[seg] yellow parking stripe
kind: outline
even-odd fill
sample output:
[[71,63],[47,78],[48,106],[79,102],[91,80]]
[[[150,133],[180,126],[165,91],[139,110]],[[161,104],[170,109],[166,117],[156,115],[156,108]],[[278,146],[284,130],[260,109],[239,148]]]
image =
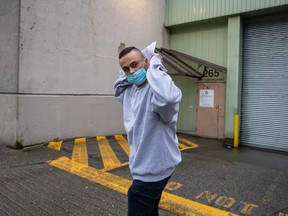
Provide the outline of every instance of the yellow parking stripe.
[[188,148],[187,146],[181,143],[178,143],[178,146],[180,149],[182,151]]
[[66,157],[61,157],[57,159],[50,161],[49,164],[53,166],[74,174],[109,188],[124,194],[127,194],[129,188],[131,184],[131,181],[123,178],[95,168],[87,166],[83,166],[83,165],[75,162]]
[[184,138],[178,136],[178,140],[183,142],[184,143],[189,145],[190,146],[185,149],[197,148],[198,146],[198,144],[196,144]]
[[110,145],[105,136],[97,136],[96,139],[97,139],[99,148],[103,163],[105,171],[106,170],[108,170],[116,168],[121,166],[121,163],[118,159]]
[[[74,174],[114,190],[126,195],[130,186],[132,182],[129,180],[106,172],[102,171],[96,169],[73,161],[66,157],[62,157],[60,158],[49,162],[49,164],[53,166]],[[176,215],[180,215],[195,216],[199,215],[212,216],[238,216],[235,214],[231,213],[208,206],[188,199],[165,192],[163,192],[160,204],[160,208],[164,210],[168,211]]]
[[72,156],[72,160],[75,162],[80,163],[84,165],[88,166],[88,157],[86,143],[86,138],[76,138],[74,142],[74,144]]
[[59,151],[61,150],[62,142],[64,141],[51,141],[53,142],[49,142],[48,147],[53,149]]
[[123,135],[115,135],[115,138],[125,152],[129,157],[130,153],[130,150],[129,145],[126,139],[125,139]]

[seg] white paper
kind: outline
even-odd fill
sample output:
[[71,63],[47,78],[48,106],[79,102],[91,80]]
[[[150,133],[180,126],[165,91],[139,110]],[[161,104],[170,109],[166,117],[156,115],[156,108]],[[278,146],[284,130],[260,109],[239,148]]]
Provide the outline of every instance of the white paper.
[[200,107],[212,107],[213,109],[214,105],[214,90],[201,89],[200,91],[199,104]]

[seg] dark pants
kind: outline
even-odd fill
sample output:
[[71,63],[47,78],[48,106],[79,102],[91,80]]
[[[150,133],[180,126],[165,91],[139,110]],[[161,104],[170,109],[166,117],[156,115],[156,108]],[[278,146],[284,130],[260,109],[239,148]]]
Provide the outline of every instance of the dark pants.
[[128,191],[128,216],[157,216],[159,215],[158,211],[158,207],[161,197],[162,192],[164,189],[170,177],[167,178],[158,182],[143,182],[138,180],[134,180],[131,186]]

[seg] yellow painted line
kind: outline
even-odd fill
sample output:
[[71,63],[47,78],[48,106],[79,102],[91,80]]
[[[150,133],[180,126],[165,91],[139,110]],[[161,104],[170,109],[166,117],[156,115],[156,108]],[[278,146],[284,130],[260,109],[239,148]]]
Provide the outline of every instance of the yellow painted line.
[[[66,157],[60,157],[59,159],[53,160],[49,162],[50,165],[74,174],[79,176],[121,193],[127,195],[128,190],[132,182],[130,180],[99,170],[76,162]],[[191,216],[197,216],[201,215],[206,216],[238,216],[235,214],[231,213],[208,206],[188,199],[165,192],[163,192],[160,204],[160,208],[164,210],[168,211],[176,215]]]
[[62,142],[64,141],[51,141],[53,142],[49,142],[48,147],[55,150],[60,151],[61,150]]
[[86,143],[86,138],[76,138],[74,142],[74,145],[72,155],[72,160],[75,162],[80,163],[84,165],[88,166],[88,157]]
[[105,170],[108,170],[116,168],[121,166],[121,162],[118,159],[114,152],[105,136],[96,136],[100,152],[104,167]]
[[129,145],[127,141],[124,137],[123,135],[115,135],[115,138],[125,152],[129,157],[130,153],[130,149]]
[[124,194],[127,194],[129,188],[131,184],[131,181],[127,179],[120,177],[117,176],[104,171],[98,170],[95,168],[88,166],[84,166],[83,164],[77,163],[73,161],[66,157],[60,157],[60,158],[50,161],[49,164],[53,166],[74,174],[104,186]]
[[181,184],[177,182],[168,182],[165,188],[166,189],[170,191],[173,191],[178,189],[183,186],[181,185],[183,184]]
[[163,191],[160,204],[160,208],[176,215],[187,216],[237,216],[239,215],[235,214],[222,210],[211,207],[179,196],[170,193],[164,192]]
[[190,147],[188,148],[197,148],[198,146],[198,144],[196,144],[184,138],[178,136],[178,140],[184,142],[184,143],[189,145]]
[[122,163],[117,166],[112,167],[110,168],[106,168],[100,169],[100,171],[104,171],[104,172],[113,170],[114,169],[115,169],[129,165],[129,162],[124,162]]
[[267,204],[269,203],[272,198],[272,195],[275,190],[276,190],[280,183],[279,182],[281,178],[282,180],[282,177],[283,173],[281,172],[282,173],[278,173],[273,180],[273,181],[269,186],[266,191],[263,198],[262,199],[262,203],[266,205]]
[[185,145],[181,143],[178,143],[178,146],[180,149],[182,151],[188,148],[190,148]]

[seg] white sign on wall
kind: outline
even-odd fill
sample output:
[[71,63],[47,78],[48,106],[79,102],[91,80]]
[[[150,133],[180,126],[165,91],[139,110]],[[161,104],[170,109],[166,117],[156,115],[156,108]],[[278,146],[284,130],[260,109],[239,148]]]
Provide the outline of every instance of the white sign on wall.
[[200,107],[212,107],[213,109],[214,105],[214,90],[201,89],[200,91],[199,104]]

